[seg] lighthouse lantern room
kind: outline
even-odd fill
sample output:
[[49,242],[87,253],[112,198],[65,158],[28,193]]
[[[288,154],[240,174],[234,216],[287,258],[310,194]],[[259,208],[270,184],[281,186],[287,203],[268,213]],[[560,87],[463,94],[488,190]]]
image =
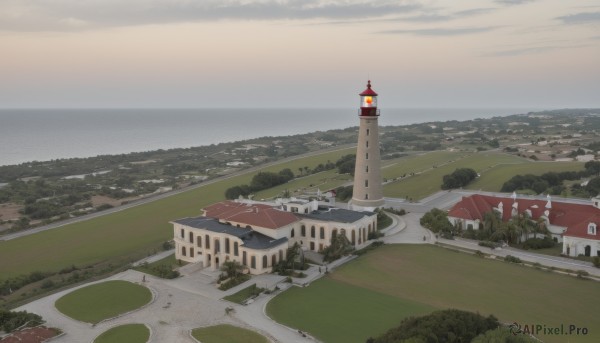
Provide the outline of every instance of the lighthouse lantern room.
[[377,98],[378,94],[371,89],[371,84],[369,79],[367,87],[363,92],[359,94],[361,103],[360,106],[360,116],[378,116],[379,114],[377,110]]

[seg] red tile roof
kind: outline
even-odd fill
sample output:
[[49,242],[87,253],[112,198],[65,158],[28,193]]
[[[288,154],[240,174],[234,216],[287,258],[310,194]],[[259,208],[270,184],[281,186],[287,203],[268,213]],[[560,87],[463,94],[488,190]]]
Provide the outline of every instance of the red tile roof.
[[213,218],[228,222],[234,222],[255,227],[259,227],[275,229],[297,222],[300,219],[291,213],[281,210],[269,205],[261,204],[252,204],[240,203],[232,201],[224,201],[209,206],[204,209],[204,216]]
[[[600,239],[600,235],[587,235],[587,228],[590,222],[597,223],[600,230],[600,210],[590,204],[577,204],[552,201],[550,211],[549,221],[551,225],[566,227],[567,231],[562,235],[567,236],[595,239]],[[499,197],[475,194],[464,198],[453,206],[448,213],[449,216],[468,220],[483,220],[484,214],[491,211],[502,203],[503,207],[503,221],[507,221],[511,218],[512,214],[513,199],[509,197]],[[518,213],[523,213],[528,209],[531,213],[531,218],[535,220],[541,217],[547,209],[546,207],[547,201],[543,200],[527,199],[518,198],[516,201],[518,205]]]

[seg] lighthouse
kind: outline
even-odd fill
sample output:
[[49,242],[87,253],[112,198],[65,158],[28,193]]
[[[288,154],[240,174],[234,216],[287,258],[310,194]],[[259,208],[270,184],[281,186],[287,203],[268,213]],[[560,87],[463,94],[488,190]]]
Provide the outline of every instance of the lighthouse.
[[377,107],[377,94],[371,87],[370,79],[367,84],[367,88],[363,92],[359,94],[360,98],[359,120],[360,120],[354,177],[353,196],[351,203],[352,208],[356,210],[367,210],[371,211],[383,205],[384,203],[382,187],[380,154],[378,126],[378,118],[380,113]]

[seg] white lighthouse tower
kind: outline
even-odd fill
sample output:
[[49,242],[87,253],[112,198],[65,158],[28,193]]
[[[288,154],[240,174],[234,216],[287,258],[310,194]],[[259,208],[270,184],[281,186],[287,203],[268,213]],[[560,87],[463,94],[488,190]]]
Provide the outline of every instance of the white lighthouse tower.
[[377,108],[377,93],[371,89],[370,79],[367,85],[367,89],[359,94],[361,102],[359,115],[360,121],[354,178],[353,193],[353,197],[351,203],[353,209],[358,210],[373,210],[384,204],[382,185],[379,141],[378,124],[378,118],[380,114]]

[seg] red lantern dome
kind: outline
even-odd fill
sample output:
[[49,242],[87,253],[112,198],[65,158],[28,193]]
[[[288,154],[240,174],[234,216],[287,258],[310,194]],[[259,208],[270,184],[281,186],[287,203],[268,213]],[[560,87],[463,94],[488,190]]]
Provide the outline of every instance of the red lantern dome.
[[377,109],[377,98],[378,94],[371,89],[371,85],[370,80],[368,80],[367,87],[363,92],[359,94],[361,98],[361,102],[360,107],[361,107],[360,116],[378,116]]

